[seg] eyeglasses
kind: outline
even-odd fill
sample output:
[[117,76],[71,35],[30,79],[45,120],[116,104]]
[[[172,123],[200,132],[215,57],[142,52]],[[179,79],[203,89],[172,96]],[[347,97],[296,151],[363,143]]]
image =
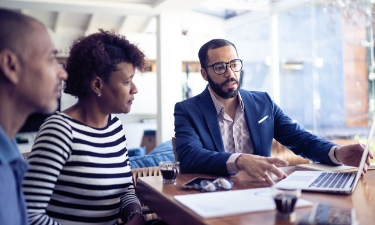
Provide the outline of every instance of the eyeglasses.
[[202,68],[204,68],[211,67],[212,65],[214,71],[217,75],[221,75],[225,73],[227,70],[227,65],[229,65],[229,66],[233,72],[238,72],[242,69],[243,63],[242,65],[242,60],[238,59],[234,59],[229,62],[217,62],[211,65],[209,65]]
[[227,190],[229,190],[233,187],[233,183],[227,179],[223,178],[218,178],[213,181],[207,180],[202,180],[200,183],[201,189],[202,191],[211,192],[215,191],[219,188]]

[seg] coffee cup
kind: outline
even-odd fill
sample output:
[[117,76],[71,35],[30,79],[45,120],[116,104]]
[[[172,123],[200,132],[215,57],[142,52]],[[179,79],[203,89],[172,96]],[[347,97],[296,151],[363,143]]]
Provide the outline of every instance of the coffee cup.
[[296,203],[301,194],[301,190],[297,188],[281,188],[273,187],[272,194],[272,196],[276,206],[277,214],[276,216],[281,219],[287,219],[292,221],[295,220],[295,213],[294,211]]
[[174,184],[179,173],[179,162],[177,161],[163,161],[159,163],[159,165],[163,180],[163,184]]

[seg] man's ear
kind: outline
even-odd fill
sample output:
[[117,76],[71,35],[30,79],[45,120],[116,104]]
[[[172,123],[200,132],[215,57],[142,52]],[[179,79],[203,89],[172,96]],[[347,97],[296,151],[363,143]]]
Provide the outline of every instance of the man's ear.
[[204,80],[207,81],[208,81],[207,76],[206,70],[203,68],[201,68],[201,74]]
[[13,52],[7,49],[5,49],[0,52],[0,68],[5,79],[14,84],[16,84],[19,82],[21,69],[21,64],[18,56]]
[[93,91],[96,95],[100,95],[102,94],[103,82],[102,78],[101,78],[97,76],[91,81],[91,87]]

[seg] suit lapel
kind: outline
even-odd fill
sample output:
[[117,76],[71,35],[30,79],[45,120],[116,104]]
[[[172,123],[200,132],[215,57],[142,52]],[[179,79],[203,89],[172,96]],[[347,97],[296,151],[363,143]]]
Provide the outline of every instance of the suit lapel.
[[206,124],[209,129],[210,134],[219,152],[224,152],[224,147],[220,129],[218,121],[218,118],[215,107],[207,87],[206,88],[200,95],[201,99],[198,100],[197,103],[198,106],[201,110],[205,119]]
[[258,155],[262,155],[260,154],[262,150],[260,140],[260,134],[259,125],[257,119],[257,107],[253,98],[249,91],[245,91],[240,89],[240,93],[245,107],[244,106],[244,111],[246,118],[247,124],[248,126],[251,139],[254,150],[254,154]]

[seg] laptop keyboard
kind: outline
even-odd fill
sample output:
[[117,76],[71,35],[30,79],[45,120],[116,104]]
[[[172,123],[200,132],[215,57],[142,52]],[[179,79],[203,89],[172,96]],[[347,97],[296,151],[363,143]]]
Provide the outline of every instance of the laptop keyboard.
[[318,177],[311,183],[309,187],[320,188],[344,188],[352,174],[353,173],[323,173]]

